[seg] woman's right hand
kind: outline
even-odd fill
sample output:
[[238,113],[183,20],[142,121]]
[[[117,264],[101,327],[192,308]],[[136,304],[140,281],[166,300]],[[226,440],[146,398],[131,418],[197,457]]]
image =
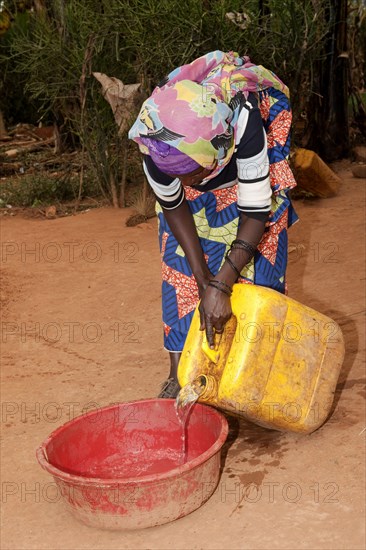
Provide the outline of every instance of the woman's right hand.
[[200,330],[205,330],[208,343],[212,350],[214,347],[214,341],[215,333],[222,334],[225,325],[232,315],[230,297],[216,288],[209,286],[207,290],[204,294],[199,306],[200,320]]

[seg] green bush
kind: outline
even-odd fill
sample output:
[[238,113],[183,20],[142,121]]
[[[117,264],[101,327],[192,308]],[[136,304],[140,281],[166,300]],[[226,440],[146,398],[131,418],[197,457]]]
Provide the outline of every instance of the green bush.
[[[0,191],[0,208],[8,205],[22,207],[46,206],[65,201],[73,200],[78,197],[79,182],[78,178],[59,178],[51,177],[46,174],[33,174],[11,179],[1,184]],[[96,186],[94,181],[86,178],[84,188],[84,195],[95,196],[96,192]]]
[[[16,15],[11,31],[0,37],[0,106],[8,120],[11,116],[11,81],[18,82],[17,95],[25,99],[29,109],[37,109],[41,120],[53,120],[57,122],[65,141],[76,146],[82,146],[89,158],[102,193],[112,199],[120,186],[125,162],[124,149],[128,146],[124,135],[119,137],[110,107],[101,95],[99,83],[92,77],[92,72],[101,72],[118,78],[125,83],[141,82],[144,94],[149,94],[157,82],[172,69],[212,50],[233,50],[250,56],[255,63],[262,64],[276,73],[290,87],[295,121],[303,114],[312,115],[308,104],[313,92],[314,82],[313,65],[324,57],[324,42],[332,24],[327,11],[332,2],[328,0],[184,0],[47,0],[43,8]],[[227,17],[228,12],[234,13],[234,22]]]

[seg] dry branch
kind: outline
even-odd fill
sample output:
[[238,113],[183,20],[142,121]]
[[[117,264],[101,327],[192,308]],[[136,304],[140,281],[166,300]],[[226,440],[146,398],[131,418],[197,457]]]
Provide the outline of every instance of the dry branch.
[[24,142],[19,148],[14,148],[12,143],[8,144],[7,146],[11,145],[12,147],[3,152],[5,156],[10,158],[22,153],[27,153],[39,150],[45,147],[54,143],[54,138],[50,138],[39,142]]

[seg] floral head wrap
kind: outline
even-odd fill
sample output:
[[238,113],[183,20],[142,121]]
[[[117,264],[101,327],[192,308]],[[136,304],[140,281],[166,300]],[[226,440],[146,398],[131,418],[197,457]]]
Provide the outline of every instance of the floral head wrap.
[[[137,142],[142,153],[149,154],[156,159],[156,141],[161,141],[169,146],[158,159],[159,167],[164,169],[164,157],[167,164],[171,154],[177,155],[176,150],[187,156],[200,166],[213,170],[208,179],[216,176],[231,159],[235,148],[235,135],[241,97],[248,97],[249,92],[257,92],[271,86],[289,95],[288,89],[275,74],[263,67],[252,64],[248,57],[241,58],[233,52],[214,51],[172,71],[154,90],[152,94],[143,104],[136,120],[129,133],[129,138]],[[182,163],[180,174],[195,170],[187,163],[183,166],[186,157],[181,157]],[[179,154],[175,160],[179,165]]]

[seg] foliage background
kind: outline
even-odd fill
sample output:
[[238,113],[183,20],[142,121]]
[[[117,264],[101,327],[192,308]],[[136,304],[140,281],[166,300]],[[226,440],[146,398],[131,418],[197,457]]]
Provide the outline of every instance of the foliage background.
[[[0,5],[0,107],[8,124],[24,121],[36,123],[56,123],[61,132],[64,147],[82,147],[90,161],[102,193],[122,205],[115,191],[136,176],[137,161],[124,135],[119,137],[110,107],[100,94],[100,86],[91,73],[95,71],[116,77],[126,83],[142,82],[142,95],[150,94],[155,85],[170,70],[214,49],[233,50],[274,71],[290,88],[298,143],[306,144],[312,138],[313,148],[321,147],[321,137],[312,135],[312,99],[318,94],[316,76],[318,64],[326,62],[329,51],[326,46],[334,29],[335,22],[332,18],[332,0],[167,0],[42,0],[22,2],[1,0]],[[356,90],[363,90],[365,62],[364,49],[366,36],[364,3],[350,0],[348,4],[348,24],[352,31],[352,51],[348,66],[353,68],[352,84]],[[136,112],[131,113],[131,121],[139,108],[136,103]],[[357,100],[349,104],[357,107]]]

